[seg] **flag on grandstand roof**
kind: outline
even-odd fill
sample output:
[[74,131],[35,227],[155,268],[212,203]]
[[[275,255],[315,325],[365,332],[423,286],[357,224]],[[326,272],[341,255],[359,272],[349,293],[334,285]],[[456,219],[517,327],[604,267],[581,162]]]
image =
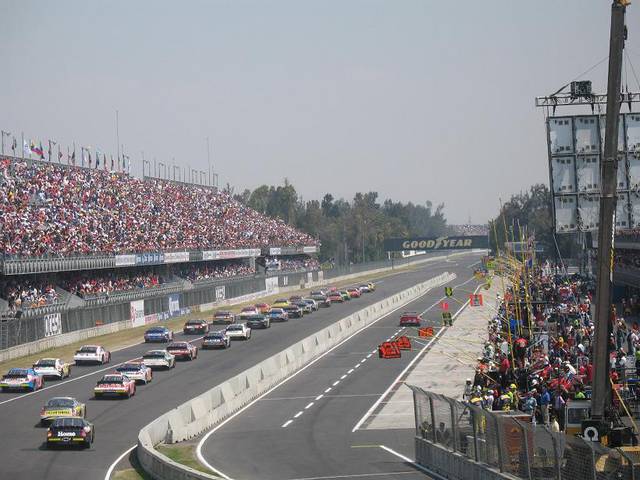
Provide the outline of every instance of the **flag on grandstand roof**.
[[75,148],[71,156],[71,161],[74,166],[75,166],[76,162],[76,155]]
[[110,156],[111,158],[111,169],[113,172],[114,166],[114,160],[112,155]]
[[13,137],[13,140],[11,148],[15,157],[15,151],[17,147],[17,142],[15,137]]
[[42,159],[44,159],[43,148],[42,150],[42,145],[36,146],[34,142],[32,141],[31,140],[30,151],[32,152],[39,156]]
[[106,154],[103,154],[103,165],[105,172],[107,169],[107,163]]
[[[95,166],[96,170],[99,166],[100,162],[100,152],[98,148],[96,151],[96,159]],[[89,161],[91,165],[91,157],[89,153]]]

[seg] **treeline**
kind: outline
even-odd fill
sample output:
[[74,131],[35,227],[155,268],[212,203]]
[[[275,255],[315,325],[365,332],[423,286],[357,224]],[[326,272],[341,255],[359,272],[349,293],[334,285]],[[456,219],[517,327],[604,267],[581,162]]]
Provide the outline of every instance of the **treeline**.
[[[252,191],[248,189],[234,195],[235,199],[266,215],[278,217],[317,238],[322,242],[320,261],[341,264],[356,263],[387,258],[383,248],[384,238],[410,236],[434,236],[446,234],[448,230],[442,204],[435,207],[428,201],[423,205],[386,200],[380,204],[377,192],[357,193],[351,201],[335,198],[328,192],[321,201],[313,200],[305,201],[285,178],[283,185],[275,186],[263,185]],[[233,194],[232,188],[226,187]]]
[[554,230],[551,192],[545,184],[535,184],[527,191],[512,195],[510,199],[502,205],[499,215],[489,223],[491,248],[495,249],[496,245],[503,251],[505,241],[514,241],[527,240],[533,237],[537,243],[543,246],[547,257],[557,258],[558,249],[563,257],[570,257],[576,255],[576,236],[567,234],[554,235]]

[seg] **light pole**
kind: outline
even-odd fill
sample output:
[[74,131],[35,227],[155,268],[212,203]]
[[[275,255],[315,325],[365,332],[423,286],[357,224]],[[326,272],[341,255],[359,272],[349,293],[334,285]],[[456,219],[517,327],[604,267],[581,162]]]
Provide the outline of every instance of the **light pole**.
[[365,260],[365,235],[366,221],[363,216],[362,240],[362,261],[364,264]]
[[[151,176],[150,173],[150,162],[146,160],[145,161],[143,156],[143,179],[145,176],[145,165],[149,165],[149,176]],[[123,164],[123,168],[124,170],[124,166]]]
[[[173,179],[175,182],[177,177],[179,182],[180,177],[180,167],[175,165],[172,165],[173,175]],[[178,175],[176,178],[176,170],[177,168]],[[175,162],[175,159],[174,160]]]
[[158,164],[159,170],[163,170],[164,172],[163,178],[165,178],[167,176],[166,173],[166,164],[162,162],[159,162]]
[[2,141],[2,148],[1,152],[3,156],[4,154],[4,140],[5,136],[9,137],[11,134],[11,132],[8,132],[3,130],[1,131]]

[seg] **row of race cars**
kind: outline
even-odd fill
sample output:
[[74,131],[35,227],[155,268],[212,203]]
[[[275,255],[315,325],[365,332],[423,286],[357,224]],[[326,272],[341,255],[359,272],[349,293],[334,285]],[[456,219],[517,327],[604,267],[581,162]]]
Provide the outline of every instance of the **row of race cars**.
[[[183,327],[183,334],[203,334],[200,349],[229,348],[233,339],[250,340],[253,328],[271,328],[272,322],[285,322],[292,318],[301,318],[323,307],[329,307],[334,303],[341,303],[375,290],[375,284],[371,282],[343,290],[333,288],[311,292],[309,297],[293,296],[288,299],[278,299],[271,305],[262,303],[243,308],[238,316],[229,311],[216,311],[211,324],[205,320],[188,320]],[[177,360],[194,361],[198,356],[198,346],[188,341],[176,341],[172,330],[163,326],[156,326],[148,329],[144,334],[144,343],[157,342],[168,343],[164,349],[154,349],[145,353],[141,358],[121,364],[98,380],[93,390],[94,398],[112,397],[127,398],[134,396],[138,385],[145,385],[152,381],[154,370],[175,368]],[[47,426],[46,447],[77,445],[88,448],[95,440],[95,426],[87,420],[87,405],[74,398],[61,396],[49,399],[40,410],[40,425]],[[62,380],[71,376],[72,365],[59,358],[44,358],[39,360],[30,368],[13,368],[0,379],[1,391],[34,391],[44,388],[44,378]],[[76,351],[73,358],[75,366],[86,364],[108,364],[111,360],[111,352],[99,345],[85,345]],[[221,323],[226,324],[225,328],[211,332],[212,325]]]

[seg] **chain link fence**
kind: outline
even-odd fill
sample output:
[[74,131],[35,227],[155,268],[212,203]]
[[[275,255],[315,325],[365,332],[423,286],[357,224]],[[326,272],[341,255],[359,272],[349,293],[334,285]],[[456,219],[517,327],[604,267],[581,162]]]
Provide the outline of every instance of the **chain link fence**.
[[435,455],[422,448],[416,448],[417,462],[434,469],[433,460],[437,459],[439,463],[435,467],[438,473],[448,478],[471,478],[472,467],[484,466],[496,475],[485,478],[513,478],[531,480],[640,480],[638,453],[608,448],[598,443],[586,441],[580,437],[553,432],[546,426],[532,424],[528,415],[516,412],[505,412],[491,411],[451,399],[442,395],[427,391],[415,386],[407,385],[413,390],[416,425],[416,438],[420,441],[439,446],[438,451],[446,450],[449,455]]

